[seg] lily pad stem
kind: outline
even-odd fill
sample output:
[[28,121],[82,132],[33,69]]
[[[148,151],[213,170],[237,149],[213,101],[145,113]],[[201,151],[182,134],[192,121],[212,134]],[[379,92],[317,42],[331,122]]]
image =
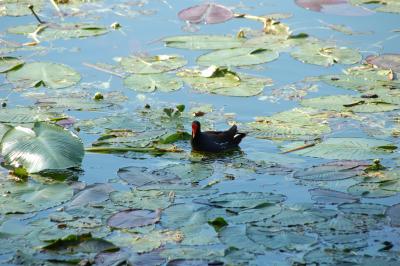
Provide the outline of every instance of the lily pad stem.
[[34,6],[32,4],[27,7],[31,10],[31,11],[34,16],[40,24],[43,24],[46,23],[42,21],[39,17],[34,10]]

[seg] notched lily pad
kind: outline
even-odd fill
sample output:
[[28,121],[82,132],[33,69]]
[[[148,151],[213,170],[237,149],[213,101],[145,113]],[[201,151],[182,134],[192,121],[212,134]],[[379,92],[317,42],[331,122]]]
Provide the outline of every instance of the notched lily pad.
[[212,24],[225,22],[233,17],[233,12],[228,8],[222,5],[217,4],[213,3],[204,4],[193,6],[180,11],[177,16],[182,20],[187,21],[191,23],[199,23]]
[[13,71],[7,73],[7,80],[14,84],[23,88],[27,88],[43,86],[53,89],[58,89],[72,86],[78,83],[81,78],[80,74],[71,68],[65,65],[45,62],[27,63],[17,70]]
[[159,222],[161,212],[158,208],[156,211],[151,210],[139,209],[131,209],[129,210],[121,211],[111,216],[107,221],[108,226],[119,229],[127,229],[155,224],[155,223]]

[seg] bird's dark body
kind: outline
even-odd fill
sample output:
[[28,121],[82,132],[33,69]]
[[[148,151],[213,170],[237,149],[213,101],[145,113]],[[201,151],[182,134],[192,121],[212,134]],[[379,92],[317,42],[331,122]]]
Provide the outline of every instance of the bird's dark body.
[[244,133],[238,133],[237,127],[236,125],[232,126],[229,130],[225,131],[209,131],[201,132],[200,127],[200,123],[196,121],[192,123],[192,132],[191,145],[193,150],[197,151],[210,152],[214,153],[228,151],[237,148],[242,139],[247,135]]

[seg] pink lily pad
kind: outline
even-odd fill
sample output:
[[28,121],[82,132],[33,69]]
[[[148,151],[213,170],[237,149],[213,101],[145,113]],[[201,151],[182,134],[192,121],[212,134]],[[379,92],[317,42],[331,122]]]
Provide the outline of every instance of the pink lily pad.
[[373,65],[379,68],[388,69],[390,69],[395,72],[400,73],[400,54],[381,54],[383,55],[375,56],[370,56],[365,59],[368,63]]
[[295,0],[296,4],[299,6],[312,11],[335,15],[346,16],[364,16],[373,14],[374,12],[366,8],[358,6],[354,6],[349,3],[348,0]]
[[187,21],[191,23],[198,24],[198,23],[213,24],[225,22],[233,17],[233,12],[228,8],[224,6],[212,3],[209,4],[205,4],[193,6],[180,11],[177,16],[182,20]]

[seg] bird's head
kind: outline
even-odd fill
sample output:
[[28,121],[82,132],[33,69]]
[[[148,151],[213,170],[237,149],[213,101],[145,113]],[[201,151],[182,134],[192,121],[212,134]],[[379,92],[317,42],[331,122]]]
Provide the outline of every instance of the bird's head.
[[201,127],[200,122],[196,121],[193,121],[192,124],[192,138],[195,138],[201,131]]

